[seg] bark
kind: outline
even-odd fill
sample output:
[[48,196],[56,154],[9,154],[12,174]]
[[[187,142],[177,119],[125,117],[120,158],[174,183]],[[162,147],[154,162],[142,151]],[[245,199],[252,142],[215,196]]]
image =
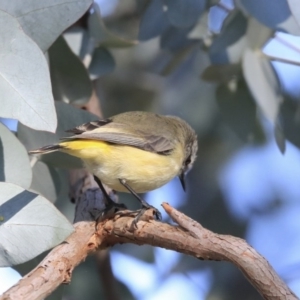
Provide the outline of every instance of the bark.
[[82,194],[81,199],[90,209],[77,209],[76,219],[80,221],[74,224],[75,232],[62,244],[53,249],[41,263],[14,286],[3,294],[0,299],[28,300],[43,299],[53,291],[61,284],[70,282],[73,269],[84,260],[86,256],[100,249],[106,249],[120,243],[131,243],[139,245],[147,244],[172,250],[203,260],[223,260],[231,262],[239,268],[256,289],[260,292],[264,299],[298,299],[295,295],[279,277],[264,257],[258,253],[242,239],[233,236],[216,234],[204,228],[198,223],[165,203],[162,206],[169,215],[178,225],[173,225],[153,220],[153,211],[149,210],[138,223],[136,228],[131,224],[136,213],[128,211],[122,211],[111,218],[99,222],[96,227],[94,221],[85,221],[91,219],[90,208],[91,203],[99,203],[99,190],[94,189]]

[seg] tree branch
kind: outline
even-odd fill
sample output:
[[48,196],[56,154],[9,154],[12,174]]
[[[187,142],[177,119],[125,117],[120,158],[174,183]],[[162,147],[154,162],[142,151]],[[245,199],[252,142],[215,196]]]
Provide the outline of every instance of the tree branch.
[[106,236],[102,239],[108,246],[112,246],[117,243],[132,243],[140,245],[145,244],[161,247],[190,255],[202,260],[219,260],[231,262],[237,266],[256,289],[260,292],[264,299],[298,299],[296,296],[280,278],[265,258],[262,256],[242,239],[227,235],[220,235],[212,232],[204,228],[198,223],[165,203],[163,205],[165,210],[175,222],[181,226],[172,226],[168,224],[153,221],[147,222],[139,222],[138,229],[132,232],[130,229],[132,219],[123,217],[118,219],[109,220],[99,228],[97,232],[100,237]]
[[[298,299],[295,295],[279,277],[267,261],[243,240],[232,236],[216,234],[204,228],[199,224],[165,203],[163,208],[178,225],[172,225],[153,220],[153,212],[149,209],[138,223],[136,228],[132,227],[132,223],[135,213],[128,211],[123,211],[113,217],[98,224],[95,232],[95,223],[83,221],[75,224],[75,232],[62,244],[53,249],[38,266],[4,294],[0,298],[1,300],[16,299],[28,300],[43,299],[62,283],[69,283],[73,269],[89,254],[97,249],[105,249],[119,243],[131,243],[139,245],[146,244],[165,248],[193,256],[200,259],[209,260],[222,260],[229,261],[236,265],[265,299]],[[95,195],[100,191],[95,190]]]

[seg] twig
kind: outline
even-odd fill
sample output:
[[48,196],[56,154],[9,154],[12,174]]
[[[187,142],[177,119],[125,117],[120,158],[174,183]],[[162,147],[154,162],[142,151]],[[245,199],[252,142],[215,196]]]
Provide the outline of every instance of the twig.
[[200,224],[165,203],[162,205],[166,211],[180,226],[154,221],[151,209],[146,212],[145,219],[138,222],[136,230],[132,225],[134,214],[129,211],[125,211],[111,219],[106,220],[98,224],[96,233],[93,222],[81,222],[75,225],[76,230],[65,243],[55,248],[37,267],[3,295],[0,300],[18,299],[29,300],[42,299],[48,295],[60,284],[69,282],[74,268],[89,254],[97,249],[105,249],[119,243],[131,243],[139,245],[146,244],[165,248],[193,256],[200,259],[211,260],[223,260],[233,262],[261,294],[266,299],[298,299],[295,295],[279,277],[267,261],[243,240],[232,236],[216,234],[204,228]]
[[300,52],[300,48],[297,47],[293,44],[289,42],[283,38],[279,36],[278,35],[277,33],[274,38],[275,39],[280,42],[280,43],[293,50],[299,54]]
[[201,242],[201,245],[197,243],[197,252],[202,248],[201,252],[204,254],[208,251],[208,259],[229,261],[236,265],[255,288],[260,292],[264,299],[299,299],[289,288],[278,275],[266,259],[262,256],[244,240],[233,236],[216,234],[204,228],[198,223],[170,206],[166,202],[162,205],[171,218],[181,226],[197,237],[198,243]]
[[298,299],[295,295],[279,277],[267,261],[243,240],[232,236],[216,234],[204,228],[198,223],[165,203],[163,207],[173,220],[180,224],[180,227],[152,221],[150,222],[140,222],[137,230],[133,232],[129,230],[132,219],[128,218],[121,218],[117,220],[110,220],[102,227],[98,231],[99,236],[108,235],[103,239],[109,247],[117,243],[132,243],[140,245],[145,244],[161,247],[190,255],[203,260],[218,260],[229,261],[235,264],[244,274],[265,299]]
[[272,60],[284,63],[291,64],[295,65],[300,66],[300,62],[292,60],[286,59],[287,58],[282,58],[278,57],[263,53],[264,56],[269,59]]

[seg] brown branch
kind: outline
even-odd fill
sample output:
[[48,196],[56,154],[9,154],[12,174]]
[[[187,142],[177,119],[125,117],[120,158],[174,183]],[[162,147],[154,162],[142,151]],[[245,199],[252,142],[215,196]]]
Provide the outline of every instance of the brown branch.
[[2,300],[28,300],[43,299],[53,291],[62,283],[66,283],[70,282],[71,275],[73,270],[80,262],[84,260],[86,256],[94,250],[93,247],[96,243],[90,243],[90,239],[94,236],[95,225],[94,222],[81,222],[74,225],[75,231],[64,243],[54,248],[43,260],[38,266],[25,276],[15,285],[3,294],[0,298]]
[[261,294],[266,299],[299,299],[289,288],[278,275],[266,259],[262,256],[244,240],[233,236],[216,234],[204,228],[198,223],[165,203],[162,205],[166,211],[174,221],[194,235],[198,242],[201,241],[201,245],[197,244],[197,253],[202,247],[204,255],[208,251],[209,256],[204,258],[216,260],[223,260],[231,262],[239,268],[250,282]]
[[78,222],[75,226],[76,231],[68,238],[66,242],[52,250],[44,260],[37,267],[3,295],[0,300],[17,299],[27,300],[42,299],[51,293],[59,284],[70,282],[71,274],[74,268],[89,254],[97,249],[105,249],[119,243],[147,244],[173,250],[205,260],[223,260],[233,262],[244,274],[265,299],[298,299],[279,277],[267,261],[243,240],[232,236],[216,234],[204,228],[199,224],[165,203],[163,207],[173,220],[180,225],[171,225],[153,220],[152,212],[148,210],[143,219],[139,221],[136,229],[132,227],[134,213],[127,211],[121,212],[112,219],[108,219],[98,224],[96,232],[94,222]]
[[138,229],[132,232],[130,229],[131,218],[124,218],[110,220],[100,227],[98,231],[99,237],[107,236],[102,240],[109,246],[119,243],[132,243],[140,245],[145,244],[161,247],[190,255],[203,260],[220,260],[232,262],[243,272],[246,277],[261,294],[264,299],[298,299],[295,295],[280,278],[264,257],[263,257],[242,239],[227,235],[220,235],[212,232],[204,228],[198,223],[165,203],[162,205],[172,219],[178,223],[180,227],[154,221],[139,223]]

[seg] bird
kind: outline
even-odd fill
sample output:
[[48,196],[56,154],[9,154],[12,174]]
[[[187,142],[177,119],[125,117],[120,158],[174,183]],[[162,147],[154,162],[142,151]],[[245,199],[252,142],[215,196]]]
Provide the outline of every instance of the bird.
[[154,213],[157,219],[162,219],[159,211],[144,200],[137,194],[148,192],[163,186],[177,175],[185,191],[185,175],[192,167],[196,158],[198,147],[197,136],[195,132],[187,122],[176,116],[164,115],[141,111],[129,111],[107,118],[85,123],[67,131],[73,135],[69,137],[65,137],[57,144],[44,146],[38,149],[29,151],[29,154],[46,154],[56,151],[60,151],[79,158],[83,161],[85,166],[94,176],[95,180],[104,194],[106,199],[105,204],[107,209],[118,204],[111,200],[103,186],[103,183],[114,190],[120,192],[129,192],[135,196],[142,205],[141,212],[135,220],[135,223],[147,209],[154,209]]

